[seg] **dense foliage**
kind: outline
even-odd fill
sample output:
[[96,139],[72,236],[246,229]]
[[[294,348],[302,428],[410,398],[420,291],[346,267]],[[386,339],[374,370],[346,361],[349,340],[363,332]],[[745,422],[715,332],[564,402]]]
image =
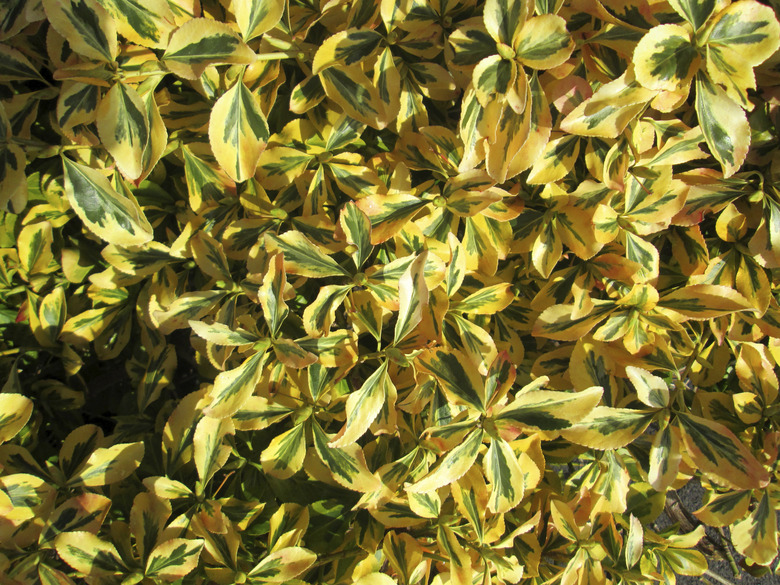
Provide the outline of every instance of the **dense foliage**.
[[[0,14],[0,377],[0,584],[302,583],[404,585],[675,583],[675,576],[705,573],[705,525],[721,528],[752,572],[777,571],[780,419],[777,369],[780,359],[780,30],[776,3],[718,0],[3,0]],[[654,525],[669,495],[695,477],[708,490],[704,506],[664,533]]]

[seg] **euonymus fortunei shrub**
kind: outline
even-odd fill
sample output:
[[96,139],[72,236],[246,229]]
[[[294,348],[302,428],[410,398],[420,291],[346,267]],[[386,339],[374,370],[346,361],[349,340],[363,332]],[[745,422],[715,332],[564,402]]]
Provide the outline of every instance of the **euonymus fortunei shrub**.
[[[777,569],[780,419],[776,368],[780,360],[780,30],[776,2],[699,0],[6,0],[0,4],[0,353],[0,584],[321,583],[330,585],[621,584],[664,581],[705,572],[705,525],[725,529],[709,546],[715,553],[731,542],[754,573]],[[707,489],[704,504],[666,532],[655,525],[669,494],[696,479]]]

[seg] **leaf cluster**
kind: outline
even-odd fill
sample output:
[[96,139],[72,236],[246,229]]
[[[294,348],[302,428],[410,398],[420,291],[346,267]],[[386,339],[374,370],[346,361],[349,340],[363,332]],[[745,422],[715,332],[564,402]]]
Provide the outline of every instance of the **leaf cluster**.
[[[707,572],[705,526],[724,528],[749,571],[778,574],[780,318],[780,28],[777,3],[720,0],[7,0],[0,5],[0,513],[0,585],[326,583],[331,585],[618,584],[665,582]],[[655,526],[672,493],[694,479],[708,488],[704,505],[686,518],[687,530]]]

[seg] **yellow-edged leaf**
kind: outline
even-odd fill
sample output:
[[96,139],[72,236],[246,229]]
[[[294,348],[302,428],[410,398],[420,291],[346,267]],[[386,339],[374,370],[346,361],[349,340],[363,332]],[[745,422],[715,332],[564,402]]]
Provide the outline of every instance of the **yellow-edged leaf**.
[[158,544],[150,553],[146,564],[145,571],[146,576],[172,582],[184,577],[196,568],[201,550],[204,544],[203,539],[190,539],[176,538]]
[[22,429],[29,419],[33,410],[33,403],[29,398],[15,393],[0,393],[0,443],[6,442],[12,438]]
[[142,245],[153,239],[152,228],[132,194],[122,195],[115,190],[105,176],[97,170],[71,161],[63,156],[63,165],[65,176],[65,192],[73,209],[89,230],[102,239],[112,244],[126,247]]
[[574,443],[596,449],[614,449],[625,446],[641,435],[654,418],[655,411],[644,411],[603,406],[597,406],[575,426],[561,432],[563,437]]
[[230,418],[224,418],[220,419],[208,417],[204,417],[198,422],[193,435],[193,457],[200,480],[205,484],[225,463],[231,451],[231,446],[223,444],[226,435],[234,433],[234,426]]
[[287,479],[299,471],[303,465],[306,452],[305,427],[302,423],[273,438],[266,449],[261,454],[261,462],[264,472],[279,479]]
[[289,274],[296,274],[301,276],[322,278],[333,276],[343,276],[348,275],[347,271],[340,266],[300,232],[296,231],[289,231],[279,236],[267,233],[265,235],[267,249],[270,253],[278,249],[284,253],[284,263],[285,271]]
[[659,301],[660,306],[673,310],[689,319],[702,320],[724,316],[735,312],[748,311],[753,309],[749,301],[735,290],[727,286],[703,284],[685,286],[662,297]]
[[227,24],[206,18],[192,18],[173,32],[163,58],[166,65],[173,73],[187,79],[197,79],[210,64],[251,64],[256,58],[255,53],[243,42],[238,34]]
[[269,137],[268,123],[255,97],[244,84],[243,79],[239,79],[233,87],[223,94],[212,108],[209,120],[209,141],[215,157],[230,178],[238,182],[246,181],[254,175],[260,156]]
[[232,0],[232,5],[239,28],[245,41],[249,42],[275,27],[281,19],[286,5],[285,0]]
[[106,9],[94,0],[44,0],[43,6],[49,21],[56,31],[66,39],[72,50],[91,59],[103,62],[112,62],[116,59],[118,52],[117,30],[115,22]]
[[696,109],[698,120],[711,153],[721,164],[726,179],[738,171],[747,156],[751,138],[750,129],[746,115],[742,108],[729,97],[725,91],[710,81],[707,76],[699,74],[696,80]]
[[689,87],[692,78],[696,71],[699,59],[696,48],[691,41],[691,34],[682,26],[671,24],[666,24],[652,28],[637,44],[633,55],[634,69],[637,81],[646,88],[654,90],[677,91]]
[[68,480],[68,486],[74,487],[79,486],[96,487],[106,485],[120,481],[135,471],[143,458],[145,450],[145,444],[141,441],[132,443],[121,443],[105,448],[99,448],[94,450],[80,470]]
[[327,445],[332,448],[340,448],[355,442],[363,435],[376,418],[391,393],[395,391],[389,375],[389,361],[385,360],[382,365],[367,378],[359,390],[352,392],[347,399],[346,406],[346,421],[344,426]]
[[291,546],[274,550],[256,565],[248,574],[248,578],[252,581],[279,583],[290,581],[308,569],[317,559],[316,554],[306,548],[295,546]]
[[450,484],[459,479],[471,468],[475,461],[482,443],[483,433],[482,429],[475,429],[457,446],[446,454],[432,471],[414,484],[405,486],[406,492],[429,492]]
[[166,49],[171,32],[176,28],[174,14],[167,0],[145,0],[141,3],[136,0],[103,0],[102,4],[114,19],[118,32],[130,42],[139,45],[156,49]]
[[523,471],[511,446],[501,438],[492,438],[490,446],[484,458],[483,463],[486,478],[490,485],[491,490],[488,508],[492,513],[502,513],[507,512],[519,504],[524,494],[524,476]]
[[214,380],[214,385],[207,395],[212,399],[210,404],[204,409],[204,413],[210,417],[223,419],[231,416],[241,408],[248,397],[252,395],[259,380],[262,375],[264,366],[269,357],[266,351],[258,351],[249,357],[237,368],[219,373]]
[[56,538],[55,547],[60,557],[69,565],[81,574],[96,577],[103,577],[112,576],[118,573],[125,573],[127,569],[114,545],[99,538],[95,535],[84,531],[62,533]]
[[678,414],[679,425],[682,432],[682,439],[688,454],[701,472],[715,482],[734,489],[754,489],[763,487],[769,482],[769,474],[743,443],[726,427],[720,423],[690,414]]
[[602,86],[589,98],[576,107],[561,123],[561,129],[570,134],[613,138],[618,136],[625,128],[646,106],[655,96],[656,92],[643,87],[634,79],[629,79],[626,74]]

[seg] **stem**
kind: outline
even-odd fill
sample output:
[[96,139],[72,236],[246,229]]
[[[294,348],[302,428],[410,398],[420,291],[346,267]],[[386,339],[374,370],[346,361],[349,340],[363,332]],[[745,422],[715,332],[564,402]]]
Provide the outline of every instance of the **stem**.
[[704,574],[710,579],[719,584],[724,585],[735,585],[733,582],[720,576],[713,572],[708,569],[706,569]]
[[727,539],[724,532],[723,528],[719,528],[717,531],[721,539],[722,548],[731,569],[734,577],[739,577],[740,573],[736,560],[730,550]]

